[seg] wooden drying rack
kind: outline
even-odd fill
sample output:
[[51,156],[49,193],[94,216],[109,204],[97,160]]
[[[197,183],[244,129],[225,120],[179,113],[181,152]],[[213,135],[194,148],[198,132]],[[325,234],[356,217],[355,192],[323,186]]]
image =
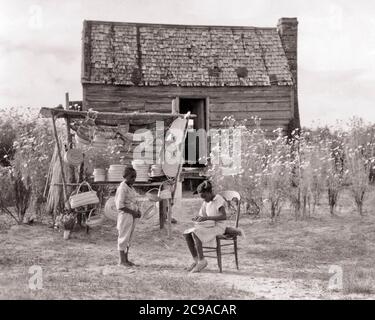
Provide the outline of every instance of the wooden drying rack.
[[[68,199],[68,187],[76,186],[80,183],[71,182],[69,178],[75,175],[70,172],[68,175],[68,181],[64,169],[64,165],[62,157],[62,152],[56,127],[56,120],[60,118],[65,120],[67,133],[67,142],[68,148],[71,148],[72,142],[71,125],[71,121],[75,119],[86,119],[89,113],[95,114],[95,125],[114,126],[128,122],[145,123],[167,120],[172,121],[180,117],[187,119],[184,130],[183,141],[185,140],[187,132],[188,120],[196,116],[191,114],[141,112],[122,113],[89,111],[81,111],[67,110],[62,108],[41,108],[40,113],[43,117],[52,119],[53,132],[57,149],[61,169],[62,183],[57,184],[63,186],[64,204]],[[171,236],[171,209],[174,202],[177,184],[179,181],[182,168],[182,164],[180,161],[176,176],[171,179],[173,181],[172,188],[172,198],[165,200],[159,201],[159,213],[160,229],[164,229],[165,219],[167,216],[168,222],[167,230],[169,239]],[[160,186],[164,181],[159,182],[135,182],[134,187],[150,188]],[[121,182],[95,182],[91,184],[97,186],[103,190],[110,185],[117,185]],[[67,100],[67,109],[70,103]]]

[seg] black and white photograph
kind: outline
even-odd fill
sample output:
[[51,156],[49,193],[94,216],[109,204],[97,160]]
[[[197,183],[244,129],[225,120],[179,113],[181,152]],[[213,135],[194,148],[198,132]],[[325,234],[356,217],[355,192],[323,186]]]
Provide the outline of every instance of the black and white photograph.
[[375,2],[370,0],[351,1],[347,0],[312,1],[302,0],[72,0],[0,0],[0,300],[107,300],[138,301],[125,307],[144,319],[215,315],[225,319],[245,314],[236,303],[261,300],[374,300],[375,293]]

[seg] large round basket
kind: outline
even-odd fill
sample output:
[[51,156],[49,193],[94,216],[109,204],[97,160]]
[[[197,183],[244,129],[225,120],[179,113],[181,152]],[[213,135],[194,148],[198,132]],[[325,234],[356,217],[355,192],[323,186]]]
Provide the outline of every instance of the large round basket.
[[65,153],[64,160],[64,161],[70,165],[75,166],[79,166],[83,161],[83,154],[81,150],[77,149],[70,149]]
[[162,166],[162,169],[166,176],[171,177],[176,177],[179,167],[179,161],[181,161],[180,157],[181,157],[182,144],[184,137],[184,129],[186,125],[186,119],[177,118],[179,119],[174,120],[166,134],[165,141],[165,145],[163,150],[164,154]]
[[118,212],[115,203],[115,199],[114,197],[110,197],[107,201],[105,205],[104,212],[104,216],[109,219],[115,221],[117,221]]

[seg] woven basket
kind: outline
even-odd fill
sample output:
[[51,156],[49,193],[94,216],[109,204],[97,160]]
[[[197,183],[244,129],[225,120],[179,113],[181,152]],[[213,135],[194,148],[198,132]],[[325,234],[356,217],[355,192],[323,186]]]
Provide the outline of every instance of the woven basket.
[[115,204],[115,199],[114,197],[110,197],[106,202],[104,210],[104,215],[109,219],[115,221],[117,221],[118,213],[118,211]]
[[77,149],[70,149],[65,153],[64,157],[64,161],[70,165],[75,166],[79,166],[83,161],[83,154],[81,150]]
[[[93,204],[97,204],[99,203],[99,199],[96,192],[91,188],[90,184],[86,182],[82,182],[78,187],[72,194],[69,199],[70,205],[72,209],[82,206]],[[89,191],[85,192],[80,192],[81,187],[85,184],[89,187]]]
[[95,137],[94,138],[91,145],[96,148],[106,148],[108,145],[108,143],[103,134],[97,134],[93,136]]
[[75,136],[76,143],[82,145],[90,145],[90,141],[85,139],[84,138],[79,136],[77,132],[77,134]]
[[89,216],[86,222],[86,225],[90,227],[94,227],[99,226],[103,223],[104,219],[105,218],[101,215],[96,216],[92,216],[92,214],[95,210],[96,209],[92,209],[89,214]]
[[156,204],[149,206],[142,214],[142,215],[141,219],[144,220],[148,220],[153,217],[156,213],[157,209],[156,208]]
[[171,192],[169,188],[167,189],[162,190],[164,183],[162,183],[159,188],[154,188],[147,191],[145,195],[149,201],[152,201],[157,202],[163,200],[172,198],[172,196]]
[[92,129],[91,131],[90,127],[85,124],[81,124],[83,125],[80,125],[76,132],[77,135],[81,138],[85,140],[91,141],[92,139],[92,133],[91,135]]
[[145,196],[146,196],[149,201],[153,201],[156,202],[160,201],[160,198],[158,197],[159,193],[159,189],[157,188],[153,188],[146,192]]
[[102,182],[106,181],[106,175],[104,174],[97,174],[95,175],[94,176],[94,182]]
[[101,168],[94,168],[93,173],[93,175],[104,175],[106,174],[106,170]]
[[215,221],[211,220],[207,220],[205,221],[198,222],[196,221],[195,220],[194,225],[198,227],[210,228],[215,227],[216,224]]

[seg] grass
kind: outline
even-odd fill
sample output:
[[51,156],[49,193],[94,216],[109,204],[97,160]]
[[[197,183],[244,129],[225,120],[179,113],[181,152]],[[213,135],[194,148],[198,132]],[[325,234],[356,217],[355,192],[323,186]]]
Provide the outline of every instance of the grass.
[[371,295],[375,293],[375,271],[371,270],[355,267],[351,270],[348,270],[347,273],[348,273],[344,283],[344,290],[345,294],[354,294]]
[[[183,208],[175,216],[179,223],[173,226],[172,239],[168,239],[164,230],[159,230],[156,217],[138,225],[130,255],[140,265],[133,274],[126,269],[117,266],[116,233],[114,223],[106,221],[104,225],[94,229],[88,236],[82,231],[74,232],[70,241],[64,241],[61,233],[49,228],[45,225],[25,226],[11,225],[4,216],[0,216],[0,299],[195,299],[371,299],[375,298],[375,273],[373,269],[375,262],[375,216],[370,213],[375,201],[372,197],[367,204],[365,217],[359,217],[354,208],[346,205],[344,210],[339,209],[336,216],[330,216],[328,206],[319,206],[315,215],[297,221],[287,210],[283,211],[278,221],[271,224],[269,218],[264,215],[259,219],[242,217],[240,223],[248,237],[239,240],[240,271],[235,269],[233,256],[224,256],[223,266],[224,272],[219,274],[215,259],[209,259],[209,267],[201,274],[188,274],[182,270],[191,261],[181,232],[190,225],[191,216],[199,207],[199,201],[186,199]],[[30,277],[29,266],[40,265],[43,271],[43,290],[34,291],[29,289],[28,284]],[[334,291],[328,289],[328,285],[331,275],[328,271],[333,264],[343,269],[343,288]],[[347,195],[343,195],[346,204],[350,201]]]

